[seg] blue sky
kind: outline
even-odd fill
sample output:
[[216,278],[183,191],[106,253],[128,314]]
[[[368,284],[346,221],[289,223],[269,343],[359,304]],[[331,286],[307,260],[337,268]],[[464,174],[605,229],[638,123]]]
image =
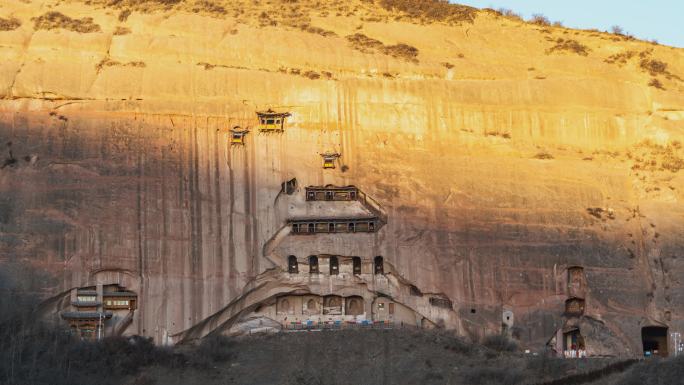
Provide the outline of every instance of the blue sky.
[[532,14],[539,13],[543,14],[553,21],[561,21],[566,26],[574,28],[596,28],[602,30],[608,30],[614,25],[619,25],[627,32],[640,39],[649,40],[655,39],[662,44],[680,47],[684,47],[684,0],[574,0],[570,1],[556,0],[452,0],[452,2],[468,5],[480,8],[508,8],[520,14],[527,20]]

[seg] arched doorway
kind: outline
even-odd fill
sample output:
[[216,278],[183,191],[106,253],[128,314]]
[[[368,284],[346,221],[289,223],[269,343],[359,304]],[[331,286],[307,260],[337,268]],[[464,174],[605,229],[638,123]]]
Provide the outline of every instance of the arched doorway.
[[383,257],[381,256],[376,256],[374,259],[374,273],[377,274],[384,274],[384,264]]
[[291,254],[288,258],[288,272],[292,274],[297,274],[298,272],[298,264],[296,256],[292,255]]
[[310,274],[315,274],[319,273],[318,257],[316,256],[310,256],[309,259],[309,270]]
[[642,327],[642,340],[644,356],[648,357],[651,356],[655,356],[668,357],[668,328],[659,326]]

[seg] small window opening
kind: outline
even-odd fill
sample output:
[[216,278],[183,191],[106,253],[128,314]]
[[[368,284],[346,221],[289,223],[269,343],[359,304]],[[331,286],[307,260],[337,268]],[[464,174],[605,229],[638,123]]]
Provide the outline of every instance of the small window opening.
[[355,233],[355,224],[353,223],[349,223],[348,226],[348,231],[353,233],[354,231]]
[[338,259],[336,256],[332,256],[331,258],[330,256],[330,275],[338,275],[339,273],[339,266]]
[[292,274],[297,274],[298,272],[298,264],[296,256],[292,255],[291,254],[288,258],[288,272]]
[[328,232],[333,233],[335,232],[335,227],[334,223],[329,223],[328,226]]
[[319,269],[318,258],[317,256],[310,256],[309,259],[309,268],[310,274],[315,274],[319,273]]
[[390,315],[394,314],[395,306],[395,304],[394,303],[390,303],[388,304],[389,310],[388,308],[389,312]]
[[476,309],[472,308],[470,309],[470,313],[475,314],[476,313]]
[[328,201],[332,201],[334,196],[334,193],[331,191],[326,191],[325,194],[325,199]]
[[307,200],[311,201],[315,201],[316,199],[316,195],[314,191],[308,191],[307,194]]
[[369,231],[373,232],[375,229],[375,223],[373,222],[369,222],[368,226],[369,230]]
[[361,258],[359,257],[354,257],[352,258],[353,264],[353,274],[356,275],[360,275],[361,273]]
[[357,196],[356,195],[356,191],[351,191],[349,197],[350,195],[350,200],[356,200]]
[[374,260],[374,273],[377,274],[384,274],[384,266],[383,257],[381,256],[376,256]]
[[299,231],[299,224],[294,223],[292,226],[292,229],[293,233],[298,233]]
[[310,233],[314,233],[315,231],[315,225],[313,223],[309,223],[308,226],[308,232]]

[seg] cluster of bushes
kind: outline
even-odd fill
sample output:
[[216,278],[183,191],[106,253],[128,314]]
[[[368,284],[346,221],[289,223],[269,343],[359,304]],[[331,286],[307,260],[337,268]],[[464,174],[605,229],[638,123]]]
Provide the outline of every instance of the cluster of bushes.
[[492,350],[499,352],[514,352],[518,350],[518,344],[513,340],[503,335],[491,335],[486,337],[485,337],[482,343],[486,347]]
[[381,0],[380,3],[383,8],[390,10],[403,12],[412,18],[432,21],[449,22],[465,22],[472,23],[476,17],[477,13],[477,9],[467,6],[456,4],[452,4],[447,0]]
[[587,56],[590,50],[587,46],[582,44],[575,40],[569,39],[558,38],[555,45],[547,50],[547,54],[559,51],[565,51],[575,53],[583,56]]
[[200,0],[195,2],[191,8],[191,11],[195,13],[206,12],[215,15],[223,15],[227,14],[227,10],[222,6],[211,1],[207,0]]
[[638,54],[636,53],[638,52],[629,50],[623,52],[612,55],[603,61],[610,64],[615,64],[622,65],[626,64],[626,63]]
[[412,46],[402,43],[394,45],[387,45],[376,39],[371,38],[361,33],[357,33],[346,37],[352,48],[365,53],[373,53],[378,52],[408,61],[417,63],[418,61],[419,50]]
[[182,2],[184,0],[100,0],[99,2],[111,7],[130,7],[140,11],[149,11],[157,8],[168,9]]
[[19,19],[15,18],[11,18],[7,19],[0,17],[0,31],[9,31],[14,30],[20,27],[21,26],[21,22]]
[[101,28],[98,24],[94,23],[92,17],[86,17],[78,19],[74,19],[59,12],[53,11],[44,14],[34,19],[34,30],[41,30],[64,29],[81,33],[89,33],[100,32]]
[[637,145],[634,151],[627,152],[627,158],[633,161],[632,170],[657,171],[668,171],[676,173],[684,168],[684,159],[680,154],[680,150],[682,146],[680,142],[676,141],[671,142],[666,145],[660,145],[647,140]]

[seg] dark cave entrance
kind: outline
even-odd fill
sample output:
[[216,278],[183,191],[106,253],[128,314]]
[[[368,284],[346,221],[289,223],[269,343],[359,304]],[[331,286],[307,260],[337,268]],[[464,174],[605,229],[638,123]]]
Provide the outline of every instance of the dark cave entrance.
[[668,327],[651,326],[643,327],[641,332],[642,338],[644,356],[655,356],[668,357],[668,347],[667,343],[668,335]]

